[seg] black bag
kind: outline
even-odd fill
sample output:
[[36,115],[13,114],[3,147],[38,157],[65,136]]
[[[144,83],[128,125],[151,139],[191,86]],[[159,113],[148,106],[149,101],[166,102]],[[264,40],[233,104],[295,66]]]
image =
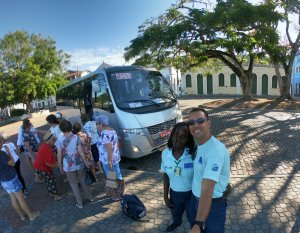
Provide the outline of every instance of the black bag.
[[121,203],[122,212],[127,216],[135,220],[138,220],[142,218],[146,215],[146,208],[144,204],[142,202],[136,195],[132,194],[130,195],[126,194],[124,195],[122,200]]
[[96,182],[96,179],[93,174],[91,170],[90,169],[86,169],[85,176],[85,183],[86,185],[90,185]]
[[21,154],[22,153],[25,151],[24,146],[20,146],[19,149]]

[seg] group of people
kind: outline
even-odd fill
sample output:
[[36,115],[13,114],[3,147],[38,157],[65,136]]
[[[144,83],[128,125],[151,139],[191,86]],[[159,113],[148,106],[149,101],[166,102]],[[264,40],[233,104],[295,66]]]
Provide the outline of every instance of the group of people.
[[[28,197],[28,193],[25,182],[21,174],[19,155],[25,156],[29,166],[33,169],[35,177],[35,182],[42,183],[46,185],[49,194],[57,201],[62,199],[62,195],[57,189],[56,180],[53,170],[57,166],[61,173],[66,175],[66,182],[68,182],[72,190],[76,200],[75,205],[79,208],[83,208],[83,201],[80,190],[82,190],[86,198],[91,201],[94,201],[94,197],[85,182],[85,173],[86,169],[90,169],[96,180],[96,173],[104,172],[106,176],[109,170],[116,172],[118,181],[123,181],[119,165],[120,159],[120,155],[118,145],[118,137],[115,130],[109,126],[109,120],[107,116],[103,115],[98,115],[93,121],[88,113],[81,116],[82,124],[77,122],[72,125],[68,119],[64,119],[61,113],[47,115],[46,120],[50,127],[47,131],[35,129],[28,118],[24,119],[18,135],[17,147],[11,142],[7,142],[8,138],[6,133],[0,131],[0,146],[1,150],[0,159],[0,181],[2,186],[8,193],[11,199],[12,205],[23,221],[26,214],[31,221],[38,216],[40,212],[31,212],[24,198]],[[41,145],[37,132],[43,133],[43,141]]]
[[213,136],[210,131],[211,122],[208,113],[205,109],[195,108],[190,111],[187,122],[181,122],[176,124],[173,128],[168,141],[167,147],[162,153],[162,158],[161,169],[164,173],[164,200],[167,207],[170,208],[173,220],[166,230],[166,232],[171,232],[181,225],[184,211],[191,227],[190,233],[223,233],[224,229],[226,217],[227,197],[230,192],[230,157],[225,145]]
[[[9,194],[13,206],[23,220],[27,214],[31,221],[38,216],[40,212],[31,212],[24,199],[28,194],[25,183],[20,171],[20,162],[18,154],[23,154],[36,175],[36,182],[44,182],[50,195],[56,200],[62,199],[61,193],[57,190],[55,177],[53,173],[53,168],[58,167],[61,173],[65,174],[76,199],[75,205],[79,208],[83,208],[83,202],[80,192],[81,188],[87,199],[93,202],[94,198],[85,182],[85,168],[91,169],[96,179],[96,170],[103,171],[107,175],[109,171],[114,171],[119,181],[123,180],[119,165],[120,159],[120,154],[118,146],[118,137],[116,131],[109,126],[109,118],[104,115],[98,115],[93,122],[89,114],[83,114],[82,119],[82,124],[76,123],[72,125],[70,121],[62,118],[61,114],[50,114],[46,119],[51,128],[45,132],[41,146],[36,131],[28,118],[23,120],[17,143],[19,150],[12,143],[7,141],[7,135],[0,131],[0,183]],[[161,169],[164,173],[164,200],[167,207],[171,209],[173,221],[165,231],[171,232],[181,225],[183,213],[185,212],[191,228],[190,232],[220,233],[224,232],[226,216],[227,196],[230,191],[230,160],[228,151],[223,143],[216,139],[210,132],[211,120],[206,109],[195,108],[190,111],[187,122],[177,123],[173,128],[167,144],[167,148],[163,150],[162,155]]]

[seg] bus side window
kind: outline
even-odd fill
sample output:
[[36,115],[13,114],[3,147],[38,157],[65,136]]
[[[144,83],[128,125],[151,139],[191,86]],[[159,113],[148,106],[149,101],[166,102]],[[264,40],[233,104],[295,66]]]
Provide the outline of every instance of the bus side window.
[[106,86],[106,82],[104,76],[101,74],[99,74],[99,77],[95,80],[94,80],[92,84],[93,88],[93,96],[92,96],[94,100],[94,108],[99,108],[110,112],[114,112],[114,111],[111,98],[109,94]]

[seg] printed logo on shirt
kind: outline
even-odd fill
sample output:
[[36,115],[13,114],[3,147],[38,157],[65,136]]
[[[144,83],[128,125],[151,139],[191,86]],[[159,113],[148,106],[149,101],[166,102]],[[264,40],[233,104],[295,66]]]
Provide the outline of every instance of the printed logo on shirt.
[[219,168],[217,164],[213,164],[212,167],[212,171],[218,171]]
[[203,162],[202,156],[200,156],[199,161],[200,164],[204,163]]
[[193,168],[193,163],[191,162],[189,163],[184,163],[184,168],[186,169]]
[[172,166],[164,166],[164,169],[172,169]]

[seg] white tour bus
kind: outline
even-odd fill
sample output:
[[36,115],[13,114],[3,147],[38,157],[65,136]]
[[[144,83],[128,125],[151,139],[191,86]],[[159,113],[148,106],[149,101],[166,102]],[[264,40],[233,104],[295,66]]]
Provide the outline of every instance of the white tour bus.
[[172,128],[178,122],[182,120],[182,116],[177,98],[170,85],[160,72],[153,69],[144,68],[139,66],[116,66],[97,70],[83,77],[75,79],[59,89],[57,93],[57,105],[71,105],[76,108],[80,108],[81,114],[88,113],[95,117],[98,114],[108,115],[109,121],[109,125],[115,129],[118,133],[121,155],[130,158],[138,158],[147,155],[160,149],[166,144]]

